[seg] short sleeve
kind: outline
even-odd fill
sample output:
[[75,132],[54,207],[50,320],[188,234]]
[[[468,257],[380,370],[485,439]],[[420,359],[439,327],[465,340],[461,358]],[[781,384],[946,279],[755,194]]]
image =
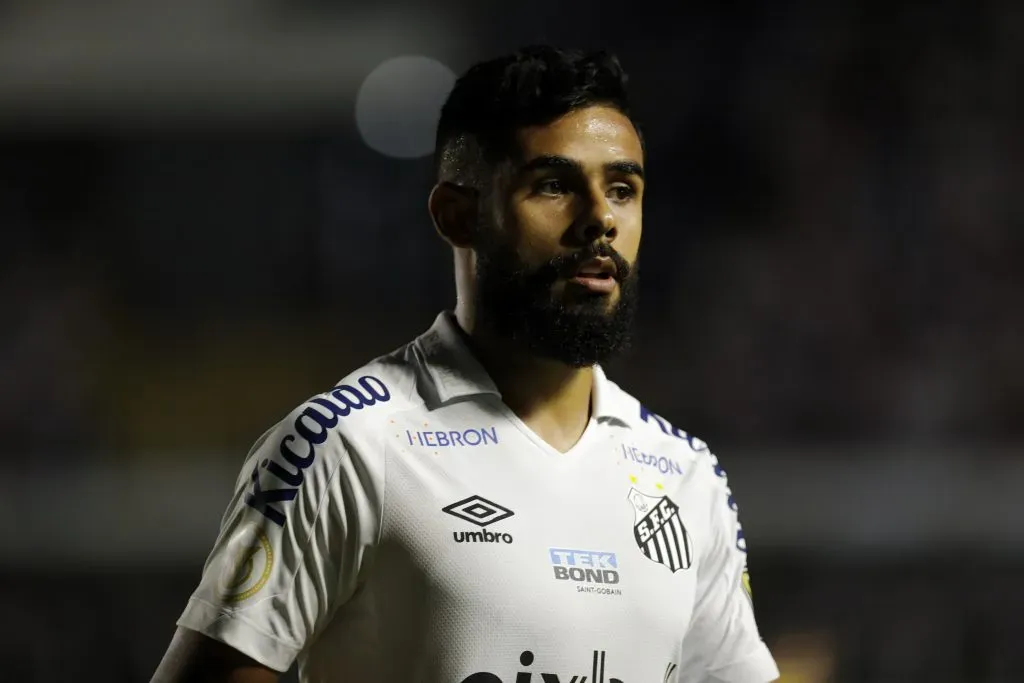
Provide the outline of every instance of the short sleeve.
[[340,409],[328,396],[311,399],[259,439],[247,457],[213,549],[204,566],[202,578],[177,624],[227,644],[273,670],[285,672],[328,622],[335,609],[355,591],[373,546],[379,541],[382,475],[336,428]]
[[710,517],[710,541],[701,558],[698,570],[697,596],[692,619],[682,645],[683,660],[676,680],[715,683],[767,683],[780,677],[777,665],[759,633],[755,618],[747,571],[747,546],[738,517],[738,507],[728,485],[725,472],[714,454],[705,450],[700,455],[699,461],[712,491]]

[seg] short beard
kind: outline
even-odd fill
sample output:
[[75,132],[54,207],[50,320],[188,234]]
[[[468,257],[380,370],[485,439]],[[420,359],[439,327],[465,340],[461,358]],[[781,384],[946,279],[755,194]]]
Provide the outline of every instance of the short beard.
[[[519,260],[514,248],[500,247],[478,251],[476,269],[478,316],[496,333],[538,356],[558,361],[572,367],[579,368],[605,363],[627,349],[631,340],[632,325],[638,302],[638,271],[636,262],[632,266],[607,243],[598,243],[583,251],[558,257],[539,267],[531,269]],[[556,300],[552,294],[552,286],[561,274],[571,271],[573,266],[598,256],[611,258],[618,268],[619,298],[611,309],[607,309],[607,297],[594,295],[569,302]]]

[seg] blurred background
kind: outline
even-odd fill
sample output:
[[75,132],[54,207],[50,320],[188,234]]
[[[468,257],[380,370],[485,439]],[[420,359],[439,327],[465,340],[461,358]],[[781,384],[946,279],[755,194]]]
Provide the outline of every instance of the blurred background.
[[265,428],[360,364],[409,340],[453,302],[450,259],[424,211],[436,112],[455,76],[475,61],[539,41],[616,51],[627,68],[649,147],[642,308],[637,345],[610,373],[654,410],[713,445],[729,472],[749,541],[754,593],[763,633],[789,683],[992,683],[1024,680],[1024,324],[1024,4],[1007,0],[899,4],[861,1],[688,4],[686,8],[637,2],[351,3],[344,0],[177,0],[173,2],[2,0],[0,4],[0,523],[0,679],[63,682],[72,671],[110,682],[149,680],[197,579],[246,450]]

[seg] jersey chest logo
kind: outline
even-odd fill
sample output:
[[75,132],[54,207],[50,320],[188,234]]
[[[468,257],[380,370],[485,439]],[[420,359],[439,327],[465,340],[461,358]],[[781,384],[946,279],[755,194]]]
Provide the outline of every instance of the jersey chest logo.
[[649,559],[667,567],[673,572],[687,569],[692,565],[693,553],[691,541],[679,515],[679,507],[667,496],[648,496],[632,487],[627,497],[635,510],[634,537],[641,552]]

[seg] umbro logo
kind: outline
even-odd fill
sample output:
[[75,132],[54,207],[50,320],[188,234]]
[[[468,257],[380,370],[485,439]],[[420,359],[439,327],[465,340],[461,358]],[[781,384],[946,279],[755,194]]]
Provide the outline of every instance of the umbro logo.
[[[503,506],[488,500],[478,495],[474,495],[441,508],[443,512],[482,528],[489,526],[513,516],[513,511]],[[495,543],[513,543],[513,537],[507,533],[497,533],[485,530],[483,531],[453,531],[453,539],[459,543],[474,543],[478,542]]]
[[485,527],[512,516],[513,512],[507,508],[477,495],[474,495],[442,508],[444,512],[481,527]]

